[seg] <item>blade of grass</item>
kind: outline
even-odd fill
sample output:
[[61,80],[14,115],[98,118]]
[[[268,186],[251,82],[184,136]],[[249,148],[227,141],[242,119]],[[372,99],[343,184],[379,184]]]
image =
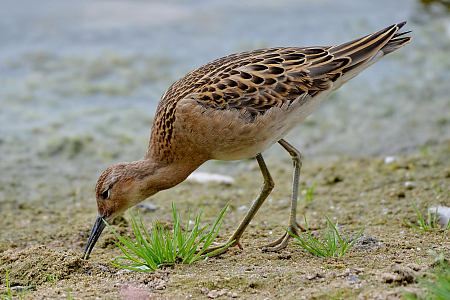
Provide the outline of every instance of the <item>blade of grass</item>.
[[316,255],[323,257],[333,256],[338,257],[345,255],[355,242],[357,238],[361,235],[366,225],[364,225],[350,244],[348,242],[348,233],[346,233],[345,239],[342,237],[337,229],[337,222],[335,226],[328,217],[324,215],[327,221],[327,226],[326,230],[324,234],[318,233],[324,242],[322,242],[312,236],[307,223],[306,216],[304,216],[306,226],[306,233],[301,232],[298,236],[287,230],[286,231],[292,236],[296,238],[298,242],[294,242],[294,244],[298,245],[310,252]]
[[[185,232],[183,233],[181,227],[181,217],[177,213],[176,207],[174,203],[172,205],[172,211],[174,219],[174,226],[173,233],[165,230],[163,225],[157,220],[152,223],[153,227],[151,231],[147,231],[144,226],[140,214],[138,214],[139,219],[139,223],[131,212],[131,223],[136,239],[136,243],[127,237],[121,237],[109,224],[105,223],[120,240],[117,244],[125,256],[119,256],[114,259],[113,265],[122,268],[139,271],[147,271],[154,270],[162,265],[175,264],[180,257],[183,263],[192,263],[198,260],[212,255],[230,246],[234,241],[229,243],[223,247],[205,255],[204,252],[211,244],[217,236],[223,221],[223,216],[230,203],[229,201],[215,221],[211,231],[206,233],[208,225],[200,229],[200,225],[202,213],[201,212],[196,216],[194,226],[189,233],[190,208]],[[132,262],[131,264],[118,262],[121,260],[127,260]],[[203,243],[202,248],[197,253],[197,248]],[[139,267],[145,266],[149,269],[144,270]]]
[[417,208],[417,207],[412,199],[410,199],[410,201],[412,204],[419,219],[417,220],[422,227],[418,227],[412,224],[409,224],[404,218],[403,220],[406,225],[415,229],[423,231],[429,230],[428,229],[421,216]]

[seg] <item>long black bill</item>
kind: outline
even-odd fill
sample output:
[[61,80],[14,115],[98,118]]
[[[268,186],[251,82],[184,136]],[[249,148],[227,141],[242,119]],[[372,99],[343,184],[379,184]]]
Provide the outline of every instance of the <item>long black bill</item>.
[[86,261],[88,259],[91,252],[93,248],[101,234],[106,225],[105,224],[103,220],[105,216],[97,216],[91,231],[86,247],[84,251],[83,257]]

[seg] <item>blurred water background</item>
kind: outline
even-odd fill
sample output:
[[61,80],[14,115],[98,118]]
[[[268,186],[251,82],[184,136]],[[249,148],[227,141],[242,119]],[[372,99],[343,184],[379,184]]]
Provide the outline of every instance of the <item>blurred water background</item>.
[[[145,154],[154,112],[161,95],[173,82],[191,70],[224,55],[252,49],[281,46],[309,46],[338,44],[373,32],[398,22],[409,21],[404,30],[414,30],[412,43],[385,58],[330,96],[319,109],[286,137],[310,160],[347,156],[354,157],[395,154],[414,151],[427,143],[437,143],[450,137],[450,29],[449,6],[448,1],[377,0],[308,1],[296,0],[210,0],[188,1],[175,0],[155,1],[67,1],[0,1],[0,160],[2,176],[0,190],[0,199],[11,182],[21,181],[24,177],[50,179],[56,183],[58,173],[76,178],[81,173],[94,182],[104,168],[115,162],[138,160]],[[266,155],[276,158],[281,150],[275,145]]]

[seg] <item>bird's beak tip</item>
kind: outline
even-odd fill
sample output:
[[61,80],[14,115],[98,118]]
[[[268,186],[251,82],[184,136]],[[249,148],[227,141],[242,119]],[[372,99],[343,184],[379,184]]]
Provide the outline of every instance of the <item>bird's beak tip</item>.
[[101,216],[99,215],[94,222],[94,224],[91,230],[91,232],[82,257],[83,259],[87,260],[97,241],[106,225],[104,221],[103,221],[106,216]]

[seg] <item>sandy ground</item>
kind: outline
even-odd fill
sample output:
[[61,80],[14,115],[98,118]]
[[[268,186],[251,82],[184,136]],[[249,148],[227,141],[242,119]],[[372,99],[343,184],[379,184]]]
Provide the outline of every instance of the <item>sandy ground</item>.
[[[288,202],[291,185],[290,176],[291,169],[289,157],[278,163],[270,161],[268,165],[277,184],[270,197],[250,225],[242,241],[245,249],[232,248],[226,254],[190,265],[180,265],[153,273],[126,272],[111,265],[112,258],[121,252],[113,243],[114,237],[110,230],[105,231],[89,260],[85,261],[80,258],[94,216],[85,207],[92,207],[92,196],[87,188],[91,183],[78,177],[61,176],[66,187],[70,182],[78,182],[78,188],[58,189],[46,184],[36,187],[40,195],[53,194],[53,200],[45,199],[39,208],[16,201],[2,203],[2,211],[9,211],[1,219],[3,237],[0,270],[5,281],[5,268],[9,268],[11,284],[17,286],[36,285],[35,289],[27,294],[28,299],[57,299],[66,297],[68,286],[74,299],[139,299],[164,298],[169,299],[194,298],[237,297],[245,299],[278,298],[326,299],[322,292],[335,296],[341,294],[341,299],[400,299],[403,291],[419,291],[415,276],[421,276],[432,267],[436,257],[443,251],[447,257],[450,253],[448,232],[421,232],[403,225],[403,218],[414,224],[416,217],[409,199],[414,199],[421,213],[434,204],[447,205],[450,200],[450,194],[442,192],[438,195],[437,190],[449,191],[450,169],[450,140],[430,149],[428,154],[418,152],[408,156],[398,156],[395,162],[387,164],[380,158],[341,159],[337,162],[307,162],[302,173],[301,185],[311,185],[320,172],[312,203],[300,202],[299,211],[306,216],[311,229],[319,232],[325,228],[324,213],[334,222],[339,222],[339,230],[349,232],[351,238],[365,224],[364,237],[343,258],[319,258],[294,245],[277,253],[262,253],[261,247],[282,234],[288,214]],[[242,218],[251,199],[258,191],[261,180],[255,161],[250,160],[234,163],[233,169],[241,171],[234,176],[236,184],[211,183],[204,185],[188,181],[171,190],[163,192],[152,198],[152,203],[160,208],[154,212],[141,212],[145,225],[157,218],[170,227],[171,221],[170,201],[176,201],[181,216],[187,216],[188,206],[195,212],[203,211],[205,224],[211,222],[230,198],[233,202],[226,214],[220,238],[223,242]],[[123,220],[113,227],[122,234],[132,235],[132,229],[128,221]],[[6,293],[4,286],[0,293]]]
[[[276,1],[201,1],[188,5],[181,1],[157,2],[92,1],[68,2],[41,1],[3,2],[6,8],[0,11],[0,295],[6,292],[6,267],[9,271],[12,286],[36,285],[25,299],[66,299],[68,287],[75,299],[220,298],[284,298],[325,299],[323,292],[346,299],[397,299],[406,290],[419,290],[414,276],[421,276],[431,268],[436,255],[442,252],[449,256],[448,234],[440,232],[419,232],[403,225],[403,217],[413,223],[416,217],[409,199],[414,199],[422,215],[432,204],[450,205],[450,158],[450,58],[450,24],[447,9],[436,1],[425,7],[421,2],[401,1]],[[379,62],[335,93],[311,116],[288,135],[287,140],[298,147],[305,156],[300,185],[310,186],[318,176],[313,203],[299,203],[300,215],[305,213],[311,228],[319,231],[325,228],[324,213],[353,236],[365,224],[365,239],[343,258],[317,258],[294,244],[279,253],[262,253],[260,247],[282,234],[288,214],[288,201],[291,189],[291,164],[289,156],[277,145],[264,154],[276,184],[275,189],[244,235],[242,252],[234,248],[222,256],[188,266],[180,265],[150,274],[121,271],[110,264],[119,251],[113,244],[113,235],[105,229],[89,261],[80,258],[97,211],[93,191],[97,178],[106,167],[117,162],[140,159],[145,153],[154,110],[161,95],[171,83],[195,67],[226,54],[260,47],[334,44],[358,37],[403,20],[408,20],[407,29],[412,29],[413,43]],[[262,178],[254,160],[235,162],[208,162],[200,170],[231,176],[237,181],[233,184],[200,184],[189,181],[146,200],[159,208],[153,212],[141,212],[146,225],[156,218],[167,224],[171,222],[170,202],[175,202],[182,216],[186,216],[189,206],[195,212],[203,211],[205,224],[214,220],[223,205],[232,200],[220,237],[224,241],[237,225],[259,190]],[[121,233],[131,235],[127,214],[115,227]],[[388,155],[399,159],[389,164],[383,162]]]

